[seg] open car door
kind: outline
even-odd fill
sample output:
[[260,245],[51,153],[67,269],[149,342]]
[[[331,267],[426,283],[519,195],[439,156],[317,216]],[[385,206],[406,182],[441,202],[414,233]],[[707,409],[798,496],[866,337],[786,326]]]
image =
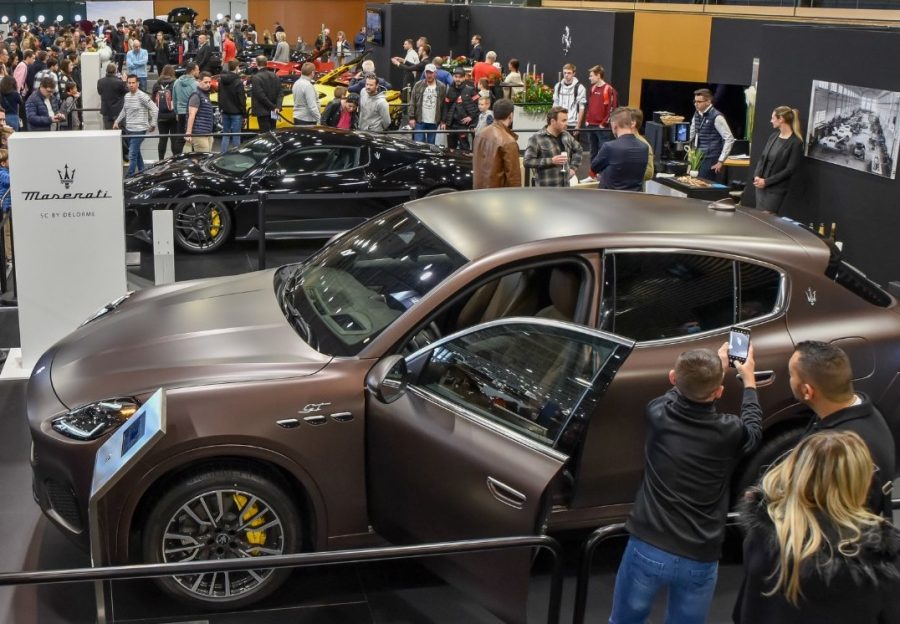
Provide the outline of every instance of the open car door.
[[[367,457],[369,514],[374,529],[394,543],[422,543],[542,533],[561,472],[579,442],[586,420],[633,344],[611,335],[568,323],[532,318],[509,318],[476,326],[442,339],[404,359],[398,355],[386,357],[371,370],[367,380]],[[525,549],[447,556],[430,564],[446,579],[507,622],[524,622],[532,553]]]

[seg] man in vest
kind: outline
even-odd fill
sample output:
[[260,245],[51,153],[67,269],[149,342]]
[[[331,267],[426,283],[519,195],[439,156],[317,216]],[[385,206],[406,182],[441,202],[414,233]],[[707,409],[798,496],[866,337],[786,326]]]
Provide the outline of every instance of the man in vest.
[[211,74],[207,72],[200,72],[200,79],[197,84],[197,90],[190,98],[188,102],[188,115],[185,142],[186,140],[185,150],[196,152],[211,152],[213,140],[212,136],[193,137],[192,134],[209,134],[213,132],[214,126],[214,111],[209,96],[211,85]]
[[694,115],[690,129],[690,145],[701,150],[703,154],[703,159],[699,169],[699,177],[707,179],[718,179],[721,171],[735,141],[727,122],[720,112],[712,106],[712,94],[710,90],[705,88],[694,91],[694,103],[696,111]]

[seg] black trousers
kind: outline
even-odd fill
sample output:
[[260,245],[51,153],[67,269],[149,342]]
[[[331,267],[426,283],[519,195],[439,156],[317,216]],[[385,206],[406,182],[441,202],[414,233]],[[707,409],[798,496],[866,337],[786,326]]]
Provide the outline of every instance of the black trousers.
[[180,155],[183,151],[185,142],[183,134],[186,133],[187,118],[187,114],[176,114],[176,124],[177,131],[181,136],[176,136],[172,137],[172,149],[173,155]]
[[[165,119],[159,118],[157,125],[159,135],[173,134],[178,131],[178,122],[176,118]],[[158,143],[158,155],[160,160],[165,159],[166,147],[171,137],[161,136]],[[175,144],[177,137],[173,136],[171,139],[173,154],[175,149]]]
[[275,122],[270,115],[261,116],[257,115],[258,124],[259,128],[259,132],[265,132],[273,130],[275,127]]
[[468,127],[459,125],[451,125],[449,129],[454,130],[462,129],[463,131],[458,133],[454,132],[447,134],[447,146],[452,149],[458,149],[467,151],[471,150],[469,136]]

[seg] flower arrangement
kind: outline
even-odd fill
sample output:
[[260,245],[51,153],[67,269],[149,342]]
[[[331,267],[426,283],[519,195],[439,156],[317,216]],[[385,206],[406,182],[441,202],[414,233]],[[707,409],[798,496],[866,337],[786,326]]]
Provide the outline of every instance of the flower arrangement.
[[514,96],[513,100],[515,104],[520,105],[525,110],[532,113],[544,113],[552,107],[553,101],[553,88],[543,83],[543,74],[526,74],[524,77],[525,88]]
[[702,150],[694,147],[687,147],[685,151],[685,161],[688,163],[689,171],[698,171],[703,160],[704,154]]
[[472,65],[472,64],[466,56],[455,56],[457,57],[448,56],[443,65],[444,69],[451,70],[459,66],[466,67]]

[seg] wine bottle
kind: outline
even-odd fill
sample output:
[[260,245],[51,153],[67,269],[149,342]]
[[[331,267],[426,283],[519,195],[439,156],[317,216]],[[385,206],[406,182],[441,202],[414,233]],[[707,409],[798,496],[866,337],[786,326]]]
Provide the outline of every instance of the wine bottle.
[[831,227],[830,234],[830,238],[832,242],[836,242],[836,222],[832,222]]
[[819,235],[824,237],[826,233],[825,228],[825,224],[824,222],[820,222],[818,229],[818,233]]

